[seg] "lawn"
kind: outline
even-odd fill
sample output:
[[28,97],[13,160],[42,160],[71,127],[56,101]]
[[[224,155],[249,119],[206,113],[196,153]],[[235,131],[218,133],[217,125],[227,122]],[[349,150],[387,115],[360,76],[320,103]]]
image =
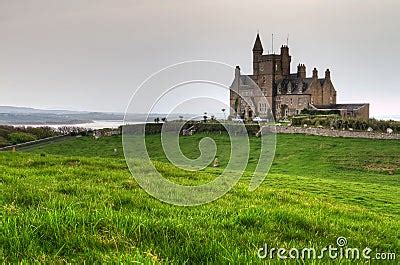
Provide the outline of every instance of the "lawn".
[[[1,262],[27,261],[56,262],[103,262],[228,263],[255,263],[262,262],[257,255],[258,249],[266,244],[272,247],[298,248],[313,247],[317,249],[336,244],[336,238],[342,236],[347,238],[349,247],[370,247],[374,252],[389,252],[400,253],[400,141],[319,137],[313,136],[279,134],[275,160],[265,181],[255,192],[248,192],[248,186],[252,171],[256,166],[260,138],[250,138],[251,155],[245,175],[237,185],[221,199],[205,205],[194,207],[182,207],[165,204],[151,197],[141,189],[129,173],[123,155],[120,136],[104,137],[96,140],[90,137],[74,138],[13,153],[7,152],[0,153],[1,217]],[[218,176],[229,159],[230,149],[229,138],[223,134],[198,134],[191,137],[182,137],[180,141],[183,153],[190,157],[199,156],[198,143],[203,136],[213,137],[217,144],[221,167],[216,169],[210,166],[197,175],[179,169],[169,164],[162,151],[158,135],[147,136],[147,145],[154,164],[165,176],[174,181],[194,183],[208,181]]]

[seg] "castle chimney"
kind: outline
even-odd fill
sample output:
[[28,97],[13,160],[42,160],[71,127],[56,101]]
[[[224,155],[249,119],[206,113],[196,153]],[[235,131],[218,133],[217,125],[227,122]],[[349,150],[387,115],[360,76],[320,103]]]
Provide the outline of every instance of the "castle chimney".
[[237,93],[239,93],[240,81],[240,67],[238,66],[236,66],[235,71],[235,77],[234,82],[232,86],[232,90]]
[[328,68],[325,72],[325,78],[326,80],[330,80],[331,76],[330,75],[330,71]]
[[235,71],[235,78],[236,78],[240,76],[240,67],[238,66],[236,66]]
[[318,70],[315,68],[314,67],[313,74],[313,79],[318,79]]
[[306,77],[306,66],[303,64],[299,64],[297,70],[298,68],[297,73],[297,77],[301,79],[305,79]]

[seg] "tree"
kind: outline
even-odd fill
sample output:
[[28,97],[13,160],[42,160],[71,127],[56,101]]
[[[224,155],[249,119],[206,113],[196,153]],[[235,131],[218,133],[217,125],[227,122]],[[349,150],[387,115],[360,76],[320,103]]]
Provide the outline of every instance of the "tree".
[[183,116],[179,116],[181,122],[183,120]]
[[164,116],[161,120],[163,121],[161,122],[165,122],[163,123],[167,122],[167,118],[165,117]]
[[224,108],[222,108],[221,111],[223,112],[224,116],[224,120],[226,120],[226,116],[225,113],[226,109]]
[[156,123],[159,123],[160,119],[160,117],[159,119],[158,117],[154,119],[155,124]]
[[204,122],[207,122],[207,117],[208,119],[207,114],[207,112],[204,112],[204,114],[203,118]]

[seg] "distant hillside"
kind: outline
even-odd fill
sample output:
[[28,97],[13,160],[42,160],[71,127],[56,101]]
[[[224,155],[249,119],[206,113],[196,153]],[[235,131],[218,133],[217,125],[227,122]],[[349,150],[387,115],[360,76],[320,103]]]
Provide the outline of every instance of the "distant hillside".
[[[75,124],[90,123],[94,121],[122,121],[124,118],[124,113],[79,111],[63,110],[49,110],[26,107],[0,106],[0,125],[31,125],[46,124],[50,125],[65,124],[69,124],[73,125]],[[148,121],[152,122],[156,118],[162,118],[167,116],[166,114],[158,113],[160,114],[129,114],[128,119],[131,122],[143,122]],[[179,120],[181,115],[186,120],[194,114],[178,114],[168,115],[168,121],[169,120]],[[388,115],[384,116],[376,116],[375,119],[392,120],[400,121],[400,115]],[[216,118],[222,118],[221,114],[215,114]],[[202,115],[201,115],[196,119],[202,119]]]
[[83,113],[87,113],[87,112],[63,110],[50,110],[38,109],[27,107],[23,107],[5,106],[0,106],[0,113],[25,114],[64,114]]
[[70,124],[89,123],[95,120],[123,120],[123,113],[110,113],[94,112],[80,111],[58,110],[47,110],[24,107],[0,106],[0,124],[6,124],[13,125],[22,124],[31,125],[38,124]]
[[[0,106],[0,125],[32,125],[45,124],[49,125],[66,124],[74,125],[75,124],[90,123],[94,121],[122,121],[124,118],[124,113],[79,111],[61,110],[48,110],[25,107]],[[143,114],[129,114],[129,122],[139,122],[152,121],[156,118],[160,119],[167,116],[166,114],[156,114],[149,114],[151,115]],[[180,119],[180,115],[185,118],[192,117],[192,114],[175,114],[173,115],[168,115],[168,120],[175,120]]]

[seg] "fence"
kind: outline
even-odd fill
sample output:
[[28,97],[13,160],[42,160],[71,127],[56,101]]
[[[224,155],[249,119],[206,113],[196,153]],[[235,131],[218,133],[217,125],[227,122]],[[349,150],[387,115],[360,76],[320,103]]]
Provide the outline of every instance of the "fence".
[[15,147],[15,150],[19,150],[18,149],[27,147],[44,143],[47,143],[55,141],[61,139],[69,137],[72,137],[69,135],[59,135],[61,136],[57,136],[41,139],[37,140],[23,143],[19,144],[11,145],[4,147],[0,148],[0,151],[10,151],[14,149]]

